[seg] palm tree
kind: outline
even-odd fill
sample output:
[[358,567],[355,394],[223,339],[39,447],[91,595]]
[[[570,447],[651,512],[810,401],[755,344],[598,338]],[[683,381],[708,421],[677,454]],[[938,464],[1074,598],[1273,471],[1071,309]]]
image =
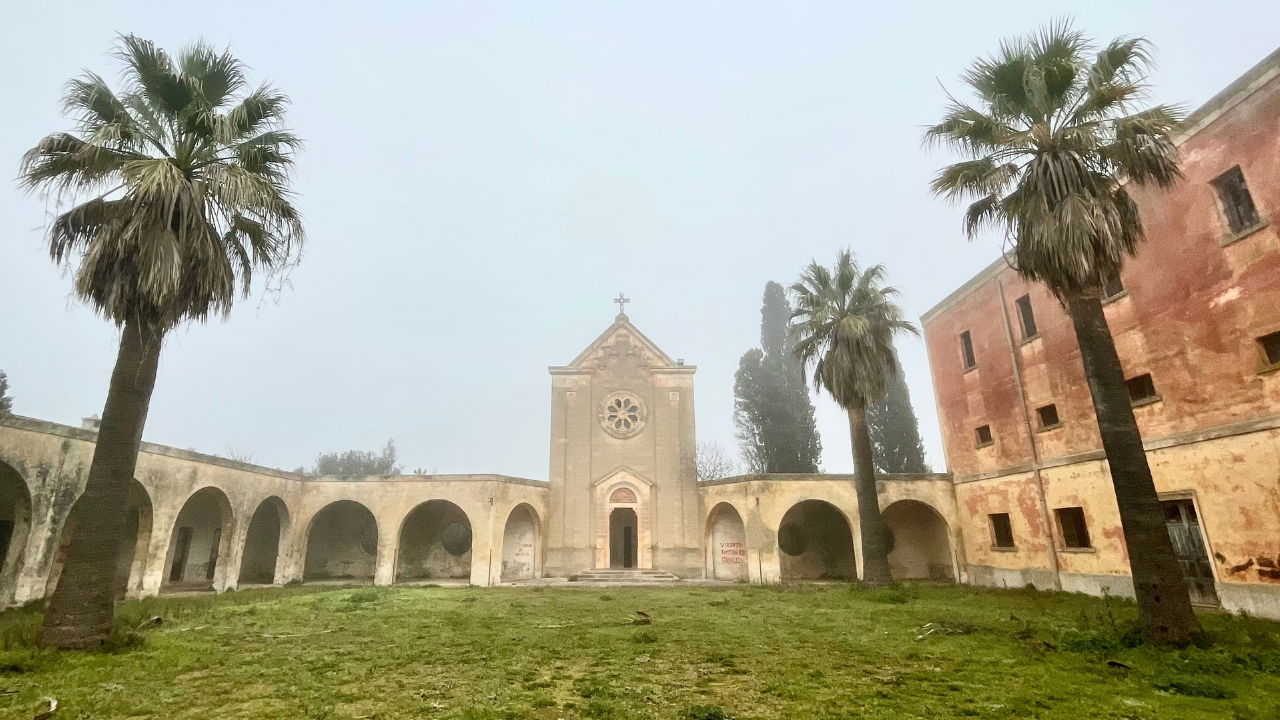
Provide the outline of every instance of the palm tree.
[[67,83],[63,110],[75,120],[74,131],[46,136],[22,158],[20,179],[27,190],[46,190],[71,206],[52,220],[46,237],[53,261],[74,269],[74,292],[122,331],[85,490],[75,507],[77,521],[65,567],[46,609],[40,643],[53,648],[87,648],[101,644],[111,631],[114,608],[113,572],[137,456],[165,333],[182,322],[228,314],[237,295],[249,293],[255,270],[271,275],[296,263],[304,236],[300,216],[291,201],[288,182],[299,140],[282,126],[287,98],[266,85],[248,90],[241,61],[199,42],[172,58],[152,43],[130,35],[119,38],[116,56],[124,65],[123,86],[118,94],[98,75],[88,73]]
[[1089,41],[1065,22],[1051,25],[1029,37],[1005,42],[994,56],[976,61],[962,78],[976,97],[972,105],[952,98],[942,122],[926,130],[926,141],[945,144],[968,159],[942,168],[931,185],[935,195],[970,202],[962,225],[970,238],[988,228],[1003,231],[1012,244],[1011,255],[1017,271],[1026,278],[1044,283],[1062,301],[1073,323],[1116,494],[1136,594],[1147,638],[1157,644],[1185,645],[1199,630],[1167,531],[1116,350],[1101,303],[1105,281],[1118,275],[1126,258],[1134,254],[1144,234],[1137,207],[1125,190],[1125,183],[1169,187],[1181,177],[1173,134],[1182,112],[1166,104],[1142,108],[1150,63],[1149,44],[1141,38],[1113,40],[1095,53]]
[[840,253],[832,270],[812,261],[791,289],[796,301],[789,328],[795,353],[806,373],[812,364],[814,388],[827,391],[848,414],[855,466],[855,485],[858,501],[864,582],[885,583],[892,581],[888,563],[889,542],[878,503],[872,447],[866,415],[867,407],[883,398],[887,381],[896,371],[893,337],[898,332],[918,333],[894,301],[898,291],[883,285],[887,273],[881,264],[862,270],[847,249]]

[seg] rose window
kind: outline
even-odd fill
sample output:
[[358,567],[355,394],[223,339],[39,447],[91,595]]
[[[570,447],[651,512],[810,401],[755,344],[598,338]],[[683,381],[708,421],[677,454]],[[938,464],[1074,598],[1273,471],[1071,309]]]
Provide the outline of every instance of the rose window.
[[605,399],[600,415],[600,421],[605,430],[616,437],[628,437],[640,431],[644,424],[644,409],[642,403],[633,394],[625,392],[617,392],[610,395]]
[[631,398],[621,397],[612,400],[607,407],[606,414],[606,422],[612,425],[615,430],[622,431],[631,431],[639,422],[639,407]]

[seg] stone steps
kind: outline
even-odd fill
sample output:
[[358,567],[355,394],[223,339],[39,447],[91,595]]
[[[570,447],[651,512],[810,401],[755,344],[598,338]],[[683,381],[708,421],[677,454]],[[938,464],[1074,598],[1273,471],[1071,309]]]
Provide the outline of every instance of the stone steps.
[[582,571],[569,578],[571,582],[594,584],[669,584],[679,582],[680,578],[667,571],[654,569],[592,569]]

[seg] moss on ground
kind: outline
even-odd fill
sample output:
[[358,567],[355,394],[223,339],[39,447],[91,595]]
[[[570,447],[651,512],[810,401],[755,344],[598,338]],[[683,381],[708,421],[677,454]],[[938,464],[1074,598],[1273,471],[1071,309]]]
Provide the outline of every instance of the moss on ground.
[[[1201,616],[1216,643],[1209,647],[1164,652],[1137,645],[1132,604],[1079,596],[941,586],[879,588],[812,586],[592,589],[582,588],[291,588],[123,603],[119,636],[112,652],[59,654],[30,649],[40,614],[31,608],[0,613],[0,717],[31,718],[49,696],[59,699],[58,718],[421,718],[675,718],[699,720],[787,718],[981,718],[1268,719],[1280,717],[1280,624],[1222,614]],[[631,625],[638,609],[653,617],[652,625]]]

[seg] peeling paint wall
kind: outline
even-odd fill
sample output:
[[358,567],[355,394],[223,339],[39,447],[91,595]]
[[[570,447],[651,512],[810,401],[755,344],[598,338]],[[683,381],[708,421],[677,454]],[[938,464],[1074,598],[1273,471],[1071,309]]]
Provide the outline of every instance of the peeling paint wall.
[[[1179,147],[1185,179],[1170,189],[1129,186],[1145,226],[1146,241],[1121,276],[1124,291],[1103,305],[1127,377],[1150,373],[1158,396],[1134,407],[1161,499],[1193,502],[1223,606],[1280,618],[1280,364],[1268,364],[1258,339],[1280,329],[1280,218],[1280,55],[1278,51],[1193,115]],[[975,582],[1132,594],[1127,553],[1091,401],[1070,319],[1045,287],[1024,281],[1000,260],[925,315],[923,322],[949,468],[953,474],[967,567]],[[1230,230],[1212,181],[1238,165],[1262,222],[1237,233]],[[1067,548],[1055,510],[1082,507],[1091,547]],[[995,548],[990,514],[1009,513],[1015,547]],[[1038,333],[1023,338],[1016,301],[1025,294],[1031,301]],[[958,337],[967,330],[972,337],[977,367],[964,368]],[[1036,408],[1054,404],[1060,423],[1044,428]],[[995,442],[982,446],[974,430],[989,424]]]

